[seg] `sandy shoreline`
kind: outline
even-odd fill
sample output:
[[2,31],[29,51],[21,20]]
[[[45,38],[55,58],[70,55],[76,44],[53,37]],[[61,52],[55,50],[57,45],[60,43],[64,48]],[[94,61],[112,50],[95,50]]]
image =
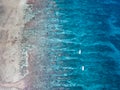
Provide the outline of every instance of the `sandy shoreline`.
[[20,68],[19,64],[22,59],[21,52],[21,47],[20,47],[22,36],[22,32],[24,25],[24,19],[23,21],[24,14],[24,10],[25,0],[0,0],[0,16],[0,20],[3,22],[0,22],[0,83],[0,90],[19,90],[16,88],[21,88],[21,90],[24,88],[24,82],[23,80],[19,82],[17,82],[23,78],[23,77],[20,72]]

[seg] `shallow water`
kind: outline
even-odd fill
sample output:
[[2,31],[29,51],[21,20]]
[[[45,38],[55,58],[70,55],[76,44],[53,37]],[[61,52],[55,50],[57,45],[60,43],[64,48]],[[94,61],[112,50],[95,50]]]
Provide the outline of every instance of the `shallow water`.
[[[29,43],[34,47],[35,46],[38,50],[33,69],[38,73],[34,78],[33,84],[31,85],[29,90],[67,90],[120,90],[120,46],[120,19],[119,15],[120,7],[120,1],[118,0],[62,0],[36,0],[37,3],[32,6],[33,11],[26,10],[26,16],[25,20],[32,22],[32,26],[26,26],[25,30],[23,34],[28,39],[37,41],[33,44]],[[24,48],[28,46],[28,43],[23,45]]]

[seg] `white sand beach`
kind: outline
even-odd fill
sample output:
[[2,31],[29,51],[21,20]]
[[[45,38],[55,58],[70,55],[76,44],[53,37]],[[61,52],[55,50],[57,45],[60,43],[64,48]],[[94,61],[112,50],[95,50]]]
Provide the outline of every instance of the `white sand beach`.
[[[26,2],[26,0],[0,0],[0,32],[0,90],[22,90],[24,88],[24,84],[23,80],[21,80],[22,76],[21,76],[20,72],[20,68],[19,63],[21,59],[22,61],[20,42],[21,44],[21,35],[24,25],[24,19],[23,21],[24,13],[24,6]],[[22,82],[18,82],[20,79],[21,81]],[[10,84],[11,83],[13,84]]]

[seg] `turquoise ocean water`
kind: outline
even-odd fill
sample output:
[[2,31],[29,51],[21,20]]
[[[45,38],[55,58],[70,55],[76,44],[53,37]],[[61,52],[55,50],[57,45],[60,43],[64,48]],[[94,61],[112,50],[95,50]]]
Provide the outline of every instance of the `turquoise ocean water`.
[[31,85],[26,88],[26,90],[120,90],[120,1],[118,0],[36,0],[36,3],[30,6],[28,10],[26,10],[26,16],[25,18],[26,22],[32,22],[31,26],[26,26],[23,34],[29,41],[35,40],[35,43],[30,43],[30,45],[27,43],[22,46],[26,47],[30,47],[35,46],[37,49],[37,53],[35,61],[33,67],[34,74],[33,80]]

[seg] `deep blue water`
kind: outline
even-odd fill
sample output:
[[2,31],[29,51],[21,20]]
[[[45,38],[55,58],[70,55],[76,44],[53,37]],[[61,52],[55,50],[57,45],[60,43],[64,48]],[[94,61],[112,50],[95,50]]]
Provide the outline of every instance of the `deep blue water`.
[[[31,11],[26,11],[27,14],[25,19],[29,21],[33,19],[37,23],[35,27],[25,28],[24,35],[27,38],[31,40],[31,38],[36,38],[37,45],[32,45],[37,48],[38,51],[33,69],[38,73],[34,78],[32,86],[30,86],[29,90],[120,90],[120,33],[120,0],[37,0],[37,5],[33,5],[34,10],[30,12]],[[29,42],[23,46],[27,47]],[[84,66],[84,70],[82,70],[82,66]]]

